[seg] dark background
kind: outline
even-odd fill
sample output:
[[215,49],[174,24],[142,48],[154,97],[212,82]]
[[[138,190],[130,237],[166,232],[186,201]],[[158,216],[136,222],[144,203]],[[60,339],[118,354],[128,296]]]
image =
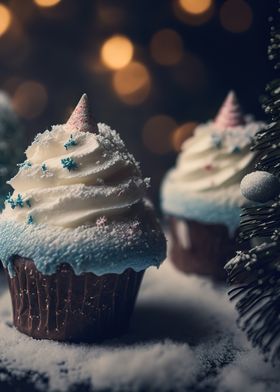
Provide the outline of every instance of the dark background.
[[[1,0],[0,4],[6,4],[12,15],[11,24],[5,33],[0,36],[0,87],[11,95],[14,106],[26,126],[25,148],[37,132],[42,131],[54,124],[65,122],[82,93],[88,92],[96,118],[118,130],[130,150],[141,163],[144,175],[152,177],[152,196],[157,202],[159,185],[164,173],[175,162],[178,146],[176,135],[180,137],[180,130],[175,131],[180,125],[193,121],[200,122],[213,118],[229,89],[235,89],[245,112],[254,114],[257,119],[265,119],[258,99],[264,92],[265,85],[272,77],[272,67],[267,58],[267,47],[269,36],[268,16],[273,14],[276,0],[216,0],[206,12],[196,16],[183,10],[176,0],[128,0],[124,1],[94,0],[62,0],[54,7],[41,7],[33,0]],[[124,97],[116,92],[112,83],[116,71],[108,69],[102,62],[100,55],[103,43],[114,34],[121,34],[129,38],[134,46],[133,61],[143,64],[150,77],[147,84]],[[180,60],[171,66],[158,64],[151,52],[151,41],[155,33],[165,28],[175,30],[184,46],[180,50]],[[174,46],[166,41],[157,44],[163,55],[172,60]]]

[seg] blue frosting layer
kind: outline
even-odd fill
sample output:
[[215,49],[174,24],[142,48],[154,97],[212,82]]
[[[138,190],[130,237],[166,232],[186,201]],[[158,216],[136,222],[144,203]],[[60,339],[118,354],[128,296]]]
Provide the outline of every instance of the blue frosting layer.
[[86,272],[91,272],[99,276],[108,273],[123,273],[128,267],[140,272],[150,266],[159,266],[166,256],[166,240],[154,219],[142,219],[135,216],[136,219],[118,222],[103,222],[99,225],[90,227],[78,227],[74,229],[64,229],[42,225],[31,225],[10,221],[0,220],[0,259],[13,277],[13,257],[16,255],[32,259],[40,272],[49,275],[56,272],[59,265],[63,263],[69,263],[77,275]]
[[165,213],[204,223],[213,224],[222,224],[227,226],[230,235],[233,236],[240,224],[240,218],[241,208],[237,205],[226,203],[219,203],[212,200],[208,200],[206,197],[203,199],[199,197],[195,198],[188,195],[184,195],[175,192],[171,195],[170,194],[162,196],[162,208]]

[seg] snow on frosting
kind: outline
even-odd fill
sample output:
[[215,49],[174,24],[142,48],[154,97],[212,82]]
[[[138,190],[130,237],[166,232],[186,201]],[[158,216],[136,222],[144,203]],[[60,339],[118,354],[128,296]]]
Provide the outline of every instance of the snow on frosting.
[[35,223],[44,223],[64,227],[74,227],[91,222],[101,215],[111,216],[123,213],[143,198],[147,185],[147,181],[141,178],[141,174],[134,159],[127,151],[117,133],[104,124],[99,124],[99,133],[95,134],[87,132],[74,131],[70,134],[68,128],[62,125],[54,126],[51,130],[37,135],[33,143],[26,151],[27,160],[21,165],[18,174],[8,182],[15,189],[9,200],[16,200],[19,194],[24,201],[29,201],[30,206],[25,205],[12,208],[8,199],[3,214],[3,219],[14,219],[21,222],[26,222],[27,215],[32,215]]
[[[219,206],[225,204],[229,207],[227,219],[230,226],[232,222],[231,214],[234,208],[239,216],[239,208],[246,201],[240,192],[239,186],[242,179],[253,167],[255,154],[249,149],[254,135],[265,125],[260,122],[255,122],[247,116],[244,125],[236,122],[241,120],[235,112],[234,116],[231,111],[227,120],[225,112],[232,103],[232,95],[229,95],[222,111],[218,117],[223,117],[197,127],[193,136],[182,145],[182,150],[178,158],[176,167],[169,171],[164,181],[162,191],[163,207],[165,211],[178,213],[187,217],[196,219],[199,212],[199,204],[195,210],[195,216],[192,216],[192,210],[188,208],[189,200],[205,202],[211,206],[212,201],[217,207],[211,217],[212,222],[223,223],[219,214]],[[221,129],[221,123],[234,125]],[[235,225],[239,223],[239,217],[235,219]],[[178,199],[181,207],[179,212]],[[205,212],[203,211],[202,219]]]
[[[26,151],[26,161],[19,165],[19,171],[9,182],[15,191],[7,196],[4,210],[0,219],[0,240],[6,245],[1,248],[0,257],[5,266],[9,266],[12,254],[32,258],[41,272],[54,273],[59,263],[73,260],[73,268],[77,274],[88,271],[98,274],[113,272],[121,272],[129,267],[139,270],[144,269],[149,265],[157,265],[164,259],[165,241],[159,227],[155,225],[143,201],[150,180],[143,179],[138,165],[133,156],[129,154],[123,142],[117,133],[105,124],[94,125],[93,118],[90,113],[86,96],[83,96],[67,123],[63,125],[58,125],[37,135]],[[149,221],[150,227],[145,227],[145,233],[129,237],[128,233],[134,224],[136,210],[142,214],[138,221]]]
[[[55,273],[59,265],[66,262],[72,266],[74,272],[78,275],[84,272],[91,272],[97,275],[102,275],[108,273],[122,273],[128,268],[132,268],[136,271],[141,271],[152,265],[158,266],[165,257],[165,239],[156,221],[153,217],[149,207],[143,206],[146,210],[142,211],[140,217],[136,214],[120,221],[107,221],[106,217],[100,217],[94,226],[80,226],[76,228],[62,228],[53,226],[32,224],[30,225],[14,221],[6,221],[0,218],[0,235],[1,241],[0,258],[12,277],[13,273],[13,256],[18,255],[33,259],[38,270],[44,274],[51,274]],[[144,211],[145,217],[144,221],[141,217]]]

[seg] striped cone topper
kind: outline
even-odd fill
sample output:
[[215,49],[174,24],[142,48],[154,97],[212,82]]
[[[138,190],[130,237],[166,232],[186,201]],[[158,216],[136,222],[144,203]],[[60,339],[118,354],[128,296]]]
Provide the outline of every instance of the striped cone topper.
[[227,96],[214,121],[214,123],[219,129],[223,129],[235,127],[245,125],[245,120],[241,108],[237,99],[234,91],[230,91]]
[[90,109],[87,95],[83,94],[81,98],[66,124],[67,129],[70,131],[77,131],[96,133],[98,130],[97,124]]

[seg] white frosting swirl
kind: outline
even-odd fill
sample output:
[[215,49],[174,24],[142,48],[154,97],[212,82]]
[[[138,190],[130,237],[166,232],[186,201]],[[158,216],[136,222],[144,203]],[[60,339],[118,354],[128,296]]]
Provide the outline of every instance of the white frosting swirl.
[[233,185],[237,187],[239,192],[239,185],[241,180],[248,172],[252,166],[255,154],[250,149],[250,145],[253,137],[264,125],[262,122],[249,122],[244,126],[240,126],[229,128],[222,130],[218,129],[212,121],[196,128],[194,135],[184,143],[175,168],[169,172],[168,179],[169,184],[178,186],[188,192],[200,193],[213,192],[220,190],[232,189]]
[[228,227],[230,235],[234,235],[240,223],[240,208],[247,203],[240,191],[240,180],[251,170],[254,165],[255,154],[250,149],[251,142],[256,132],[264,127],[264,123],[254,122],[248,118],[246,124],[222,129],[217,127],[213,121],[196,128],[194,135],[183,144],[181,153],[178,158],[176,167],[168,172],[163,182],[161,192],[162,207],[165,213],[182,216],[188,219],[203,222],[209,224],[222,224]]
[[6,207],[3,213],[3,219],[13,219],[24,222],[30,219],[37,223],[44,223],[64,227],[75,227],[94,223],[98,217],[103,216],[107,217],[124,213],[143,198],[147,185],[147,180],[142,179],[138,165],[132,155],[128,153],[118,134],[105,124],[98,124],[99,134],[76,131],[70,132],[68,127],[64,125],[53,126],[51,130],[37,135],[33,143],[26,151],[27,160],[22,166],[16,176],[10,180],[9,184],[14,188],[14,192],[6,203]]

